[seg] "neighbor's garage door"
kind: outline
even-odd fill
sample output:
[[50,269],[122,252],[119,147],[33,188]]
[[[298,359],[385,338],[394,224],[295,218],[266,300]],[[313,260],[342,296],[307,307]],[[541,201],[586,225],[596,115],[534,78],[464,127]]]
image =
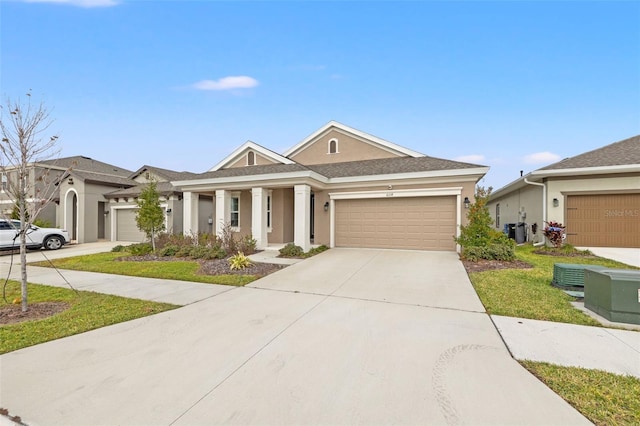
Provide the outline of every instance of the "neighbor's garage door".
[[136,210],[134,209],[117,209],[116,232],[116,241],[137,242],[141,242],[145,240],[145,234],[138,229],[135,218]]
[[453,237],[456,231],[456,197],[423,197],[335,200],[336,214],[335,244],[339,247],[387,248],[454,251],[456,247]]
[[567,242],[575,246],[590,247],[640,247],[640,194],[605,194],[601,195],[567,195],[566,233],[567,237]]

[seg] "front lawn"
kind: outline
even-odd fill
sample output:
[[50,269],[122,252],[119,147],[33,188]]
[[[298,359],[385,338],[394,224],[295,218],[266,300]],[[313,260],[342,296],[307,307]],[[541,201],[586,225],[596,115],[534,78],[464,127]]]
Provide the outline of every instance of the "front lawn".
[[5,320],[9,309],[20,309],[20,305],[8,306],[15,299],[20,299],[20,283],[15,281],[9,281],[6,288],[6,297],[9,304],[0,298],[0,311],[4,316],[0,330],[0,354],[106,326],[173,309],[179,307],[171,304],[153,302],[83,291],[77,293],[69,289],[28,283],[29,305],[46,302],[56,304],[65,309],[61,312],[43,319],[6,324]]
[[[194,260],[162,260],[142,261],[116,260],[122,257],[131,256],[126,252],[110,252],[52,260],[53,265],[59,268],[83,271],[142,277],[177,280],[205,283],[238,286],[244,286],[260,277],[256,275],[242,274],[225,274],[209,275],[200,273],[201,266],[199,262]],[[39,262],[31,264],[36,266],[51,267],[50,262]]]
[[521,361],[521,364],[550,388],[573,406],[596,425],[640,425],[640,379],[630,376],[624,376],[597,370],[572,367],[563,367],[546,363],[527,361]]
[[594,326],[601,326],[599,322],[569,304],[575,299],[550,284],[553,276],[553,263],[567,263],[600,265],[615,268],[630,268],[629,266],[610,260],[593,256],[566,256],[544,255],[533,253],[538,249],[530,245],[516,247],[516,259],[528,263],[534,268],[524,269],[504,269],[470,273],[469,277],[484,306],[489,314]]

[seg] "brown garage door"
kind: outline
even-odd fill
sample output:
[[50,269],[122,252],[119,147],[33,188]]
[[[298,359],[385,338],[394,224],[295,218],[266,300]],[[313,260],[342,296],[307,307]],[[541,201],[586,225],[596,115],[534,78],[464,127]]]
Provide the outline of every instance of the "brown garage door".
[[335,236],[336,247],[344,247],[388,248],[453,251],[456,247],[453,237],[456,231],[456,197],[421,197],[337,200],[335,218],[336,223]]
[[136,210],[134,209],[117,209],[116,238],[117,241],[132,242],[140,242],[144,241],[146,237],[145,234],[138,229],[135,218]]
[[574,246],[591,247],[640,247],[640,194],[605,194],[601,195],[567,195],[566,233],[568,242]]

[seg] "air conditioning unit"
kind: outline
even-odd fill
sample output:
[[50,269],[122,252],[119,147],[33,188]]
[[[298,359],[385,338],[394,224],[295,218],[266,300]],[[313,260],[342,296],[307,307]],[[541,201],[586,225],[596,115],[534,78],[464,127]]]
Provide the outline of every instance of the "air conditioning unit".
[[585,269],[605,269],[604,266],[597,265],[569,264],[558,263],[554,264],[552,285],[562,288],[569,289],[584,289],[584,273]]

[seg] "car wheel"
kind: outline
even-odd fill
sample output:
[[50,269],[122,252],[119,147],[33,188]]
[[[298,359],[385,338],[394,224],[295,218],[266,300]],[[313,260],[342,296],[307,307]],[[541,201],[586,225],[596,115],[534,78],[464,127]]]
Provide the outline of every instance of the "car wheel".
[[50,236],[48,237],[47,237],[43,244],[46,250],[56,250],[61,248],[63,244],[61,237],[57,236]]

